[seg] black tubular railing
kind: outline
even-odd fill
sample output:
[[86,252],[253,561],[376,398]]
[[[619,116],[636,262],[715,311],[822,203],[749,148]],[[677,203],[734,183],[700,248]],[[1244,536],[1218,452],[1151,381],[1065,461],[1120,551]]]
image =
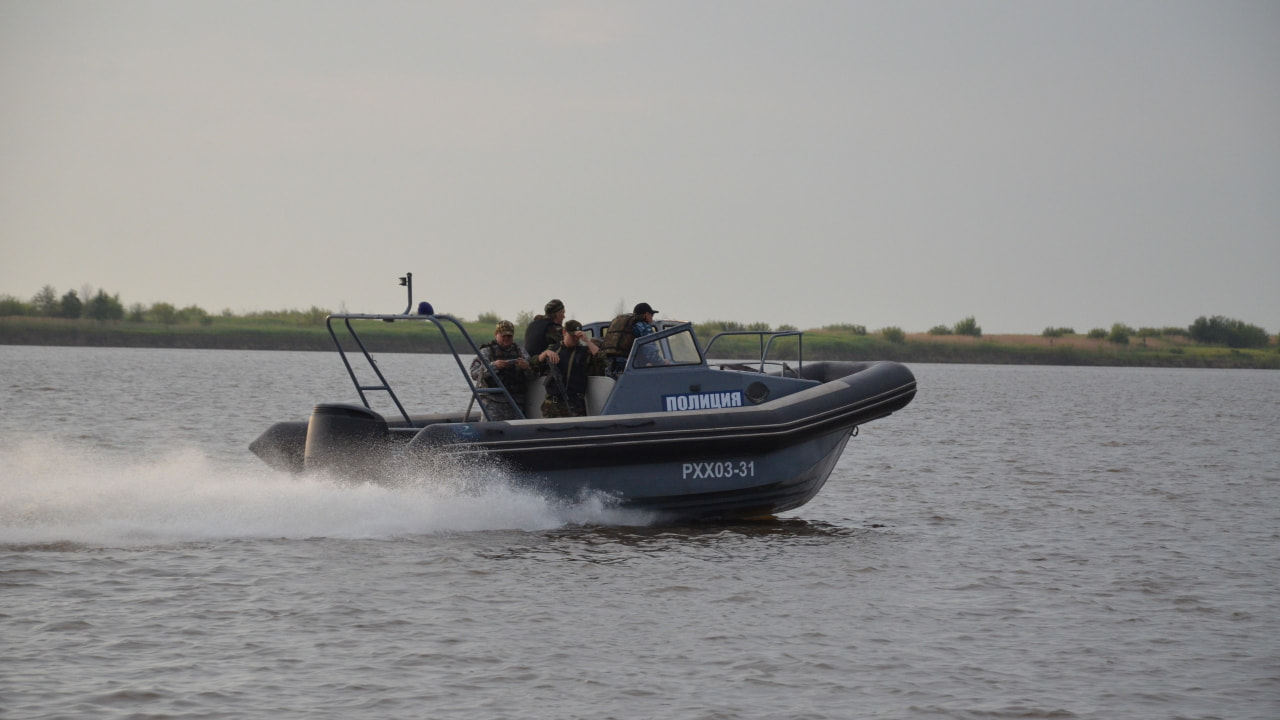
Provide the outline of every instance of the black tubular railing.
[[[491,388],[477,386],[471,377],[468,365],[464,363],[445,323],[452,325],[465,341],[471,355],[479,358],[492,377],[499,378],[490,363],[480,354],[479,349],[459,320],[449,315],[332,314],[326,318],[326,325],[346,369],[365,407],[373,409],[366,392],[386,392],[407,424],[412,425],[412,419],[381,370],[363,340],[351,324],[351,320],[375,320],[385,322],[409,321],[414,322],[430,322],[438,330],[466,381],[475,403],[479,404],[486,419],[491,419],[487,405],[479,400],[482,395],[501,395],[519,414],[519,406],[504,385],[498,380],[498,386]],[[365,384],[360,381],[334,328],[333,320],[341,320],[348,335],[355,343],[366,362],[377,378],[379,384]]]
[[743,331],[723,331],[714,335],[705,347],[704,354],[707,358],[712,357],[711,351],[714,344],[722,337],[737,336],[757,336],[759,340],[759,360],[760,372],[764,373],[766,365],[779,365],[786,371],[785,362],[768,360],[769,353],[778,339],[793,336],[797,338],[797,368],[803,367],[803,331],[755,331],[745,330]]

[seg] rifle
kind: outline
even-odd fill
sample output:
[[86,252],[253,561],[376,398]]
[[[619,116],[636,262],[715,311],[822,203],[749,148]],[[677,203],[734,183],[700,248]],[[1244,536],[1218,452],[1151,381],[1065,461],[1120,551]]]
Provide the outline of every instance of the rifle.
[[[556,385],[560,392],[561,397],[564,398],[565,402],[569,402],[569,394],[564,380],[559,369],[558,364],[548,362],[549,375]],[[568,350],[562,345],[560,345],[561,351]]]

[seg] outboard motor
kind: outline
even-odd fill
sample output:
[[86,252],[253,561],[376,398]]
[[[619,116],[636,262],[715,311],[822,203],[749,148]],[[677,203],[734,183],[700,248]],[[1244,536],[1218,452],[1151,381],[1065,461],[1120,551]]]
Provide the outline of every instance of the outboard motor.
[[388,424],[381,415],[361,405],[327,403],[315,406],[308,423],[304,454],[304,466],[307,471],[322,471],[350,477],[367,476],[381,465],[389,440]]

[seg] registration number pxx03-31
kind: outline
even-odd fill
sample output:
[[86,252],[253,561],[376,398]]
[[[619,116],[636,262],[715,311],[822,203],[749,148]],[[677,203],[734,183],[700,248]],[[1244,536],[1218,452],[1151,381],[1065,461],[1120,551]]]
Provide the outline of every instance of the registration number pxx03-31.
[[683,463],[682,468],[682,479],[699,479],[720,478],[755,477],[755,461],[720,461],[718,462],[705,462]]

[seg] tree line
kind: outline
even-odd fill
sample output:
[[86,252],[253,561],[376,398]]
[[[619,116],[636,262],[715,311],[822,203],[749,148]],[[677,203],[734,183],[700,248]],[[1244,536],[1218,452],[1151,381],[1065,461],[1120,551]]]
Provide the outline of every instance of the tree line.
[[[0,295],[0,317],[11,316],[43,317],[76,320],[147,322],[168,325],[195,324],[210,326],[216,317],[196,304],[180,308],[168,302],[158,302],[147,305],[132,303],[127,307],[121,302],[119,293],[111,294],[102,289],[94,290],[86,286],[79,292],[71,290],[61,294],[52,285],[46,285],[27,302],[10,295]],[[314,306],[306,310],[291,310],[256,312],[237,315],[227,308],[217,316],[226,319],[242,319],[269,324],[303,326],[322,324],[329,311]]]
[[[0,295],[0,316],[24,316],[105,321],[151,322],[168,325],[181,324],[210,325],[215,318],[197,305],[179,308],[169,303],[159,302],[146,306],[140,303],[124,306],[118,293],[109,295],[104,289],[82,288],[83,297],[74,289],[61,294],[51,285],[46,285],[27,302],[10,295]],[[1110,329],[1094,328],[1085,337],[1127,346],[1132,338],[1180,337],[1202,344],[1244,349],[1268,347],[1271,337],[1264,328],[1237,319],[1217,315],[1199,317],[1186,327],[1134,328],[1124,323],[1114,323]],[[314,306],[309,309],[255,312],[237,316],[228,309],[219,314],[224,318],[249,320],[271,324],[304,326],[322,324],[329,311]],[[711,320],[694,324],[699,335],[709,336],[721,331],[773,331],[767,323],[743,323],[734,321]],[[974,316],[968,316],[952,325],[936,325],[928,330],[928,334],[982,337],[982,329]],[[865,325],[842,323],[824,326],[821,330],[864,336],[869,334]],[[906,334],[900,327],[893,326],[880,329],[876,332],[895,344],[905,342]],[[1041,335],[1050,339],[1076,334],[1074,329],[1067,327],[1046,327]],[[496,312],[480,313],[477,323],[494,324],[501,319]],[[533,319],[533,313],[523,312],[516,317],[516,325],[525,326]],[[777,331],[795,331],[795,325],[779,325]]]
[[[1159,328],[1145,327],[1136,329],[1124,323],[1114,323],[1110,329],[1094,328],[1085,335],[1090,339],[1103,340],[1121,345],[1128,345],[1131,338],[1185,338],[1204,345],[1219,345],[1239,349],[1268,347],[1271,336],[1262,328],[1240,320],[1218,315],[1212,317],[1200,316],[1187,327],[1169,327]],[[1043,337],[1053,338],[1076,334],[1073,329],[1048,327],[1042,333]]]
[[51,285],[45,285],[27,302],[7,294],[0,296],[0,316],[22,316],[109,321],[155,322],[165,324],[195,323],[208,325],[211,319],[208,312],[194,305],[183,308],[178,308],[169,303],[160,302],[147,306],[136,302],[126,308],[121,301],[119,293],[109,294],[103,289],[83,288],[84,298],[74,289],[61,294]]

